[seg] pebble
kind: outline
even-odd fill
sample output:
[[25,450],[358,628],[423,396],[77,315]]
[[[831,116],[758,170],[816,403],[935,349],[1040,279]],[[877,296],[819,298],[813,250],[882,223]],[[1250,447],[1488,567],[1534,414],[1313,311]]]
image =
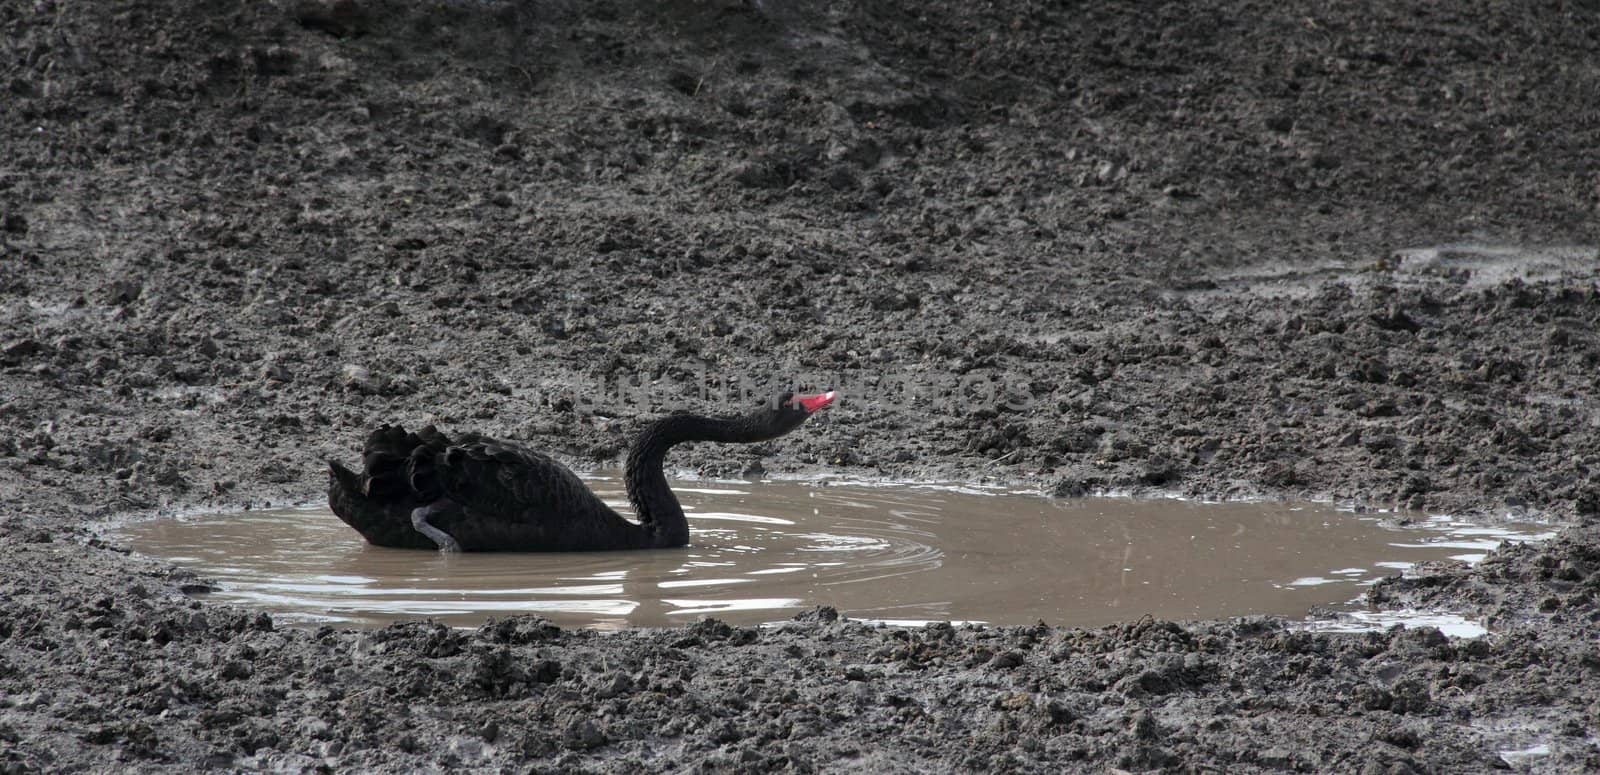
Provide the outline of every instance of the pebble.
[[382,389],[384,382],[367,368],[356,364],[345,364],[340,371],[340,382],[344,389],[370,395],[378,394]]

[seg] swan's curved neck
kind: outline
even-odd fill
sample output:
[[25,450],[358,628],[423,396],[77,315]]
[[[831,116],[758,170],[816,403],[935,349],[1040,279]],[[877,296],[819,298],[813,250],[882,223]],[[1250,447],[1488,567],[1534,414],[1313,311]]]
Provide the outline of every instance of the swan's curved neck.
[[626,461],[625,482],[627,493],[642,527],[651,534],[650,544],[661,547],[681,546],[688,543],[689,532],[686,518],[679,502],[668,486],[664,472],[665,455],[670,448],[681,443],[695,441],[711,441],[735,443],[761,440],[765,435],[741,419],[710,418],[692,415],[673,415],[656,421],[647,426],[632,445]]

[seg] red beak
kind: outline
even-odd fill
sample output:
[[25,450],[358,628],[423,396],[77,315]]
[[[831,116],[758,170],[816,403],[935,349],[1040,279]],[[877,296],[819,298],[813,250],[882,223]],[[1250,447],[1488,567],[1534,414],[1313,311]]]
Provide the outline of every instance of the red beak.
[[793,402],[799,404],[808,414],[813,413],[831,404],[836,396],[836,391],[829,391],[821,394],[800,395],[793,397]]

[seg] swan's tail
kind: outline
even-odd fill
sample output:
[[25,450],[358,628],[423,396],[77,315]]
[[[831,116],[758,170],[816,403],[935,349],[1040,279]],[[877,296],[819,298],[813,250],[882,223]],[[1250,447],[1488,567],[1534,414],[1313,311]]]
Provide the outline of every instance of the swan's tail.
[[411,458],[427,454],[423,450],[437,445],[441,452],[450,441],[430,426],[419,433],[409,433],[399,426],[383,426],[370,435],[363,449],[363,469],[359,474],[334,461],[330,461],[329,504],[335,514],[372,544],[391,547],[432,549],[436,546],[428,537],[418,532],[411,523],[411,511],[429,501],[412,487]]

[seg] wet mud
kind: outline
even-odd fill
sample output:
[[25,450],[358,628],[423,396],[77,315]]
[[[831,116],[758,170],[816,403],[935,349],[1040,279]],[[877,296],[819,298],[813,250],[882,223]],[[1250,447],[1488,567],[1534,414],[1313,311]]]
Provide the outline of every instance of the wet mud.
[[[1571,771],[1600,769],[1594,641],[1600,582],[1600,280],[1598,15],[1583,3],[1105,6],[937,3],[355,3],[0,3],[0,764],[6,771],[287,769],[1065,771]],[[388,420],[517,437],[580,467],[611,466],[642,419],[673,408],[717,410],[791,382],[831,383],[846,395],[824,420],[760,449],[690,448],[670,463],[705,476],[816,473],[997,482],[1066,497],[1103,491],[1314,499],[1467,516],[1533,515],[1557,526],[1554,540],[1421,567],[1372,588],[1373,610],[1449,609],[1490,629],[1465,641],[1422,627],[1358,634],[1293,631],[1273,617],[1180,624],[1146,617],[1095,630],[1055,626],[874,628],[820,607],[770,630],[717,622],[604,635],[519,616],[466,632],[420,621],[370,632],[278,626],[270,616],[190,598],[206,581],[96,537],[90,525],[115,516],[282,505],[314,499],[332,456],[352,463],[366,429]]]

